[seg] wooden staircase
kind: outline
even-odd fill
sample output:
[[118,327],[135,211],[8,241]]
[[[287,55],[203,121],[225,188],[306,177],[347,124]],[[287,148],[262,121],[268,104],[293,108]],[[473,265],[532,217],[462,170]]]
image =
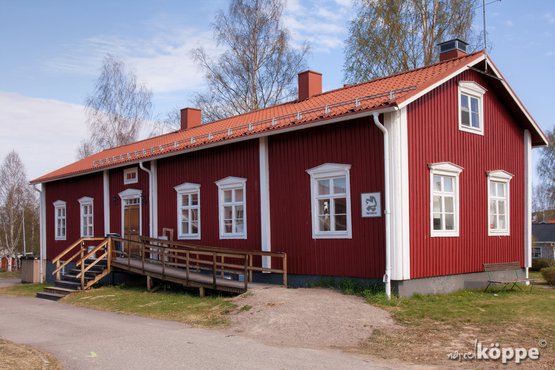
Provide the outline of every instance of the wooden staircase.
[[[109,256],[111,255],[111,238],[82,238],[77,241],[51,261],[57,265],[52,275],[56,275],[55,287],[46,287],[43,292],[36,293],[36,297],[56,301],[75,291],[88,289],[111,272],[111,265]],[[72,262],[75,263],[75,267],[68,271],[64,271]]]

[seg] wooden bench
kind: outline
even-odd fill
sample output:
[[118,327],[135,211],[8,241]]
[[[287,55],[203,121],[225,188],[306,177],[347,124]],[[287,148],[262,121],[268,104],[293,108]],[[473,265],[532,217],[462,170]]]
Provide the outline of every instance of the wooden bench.
[[[511,290],[517,287],[522,290],[518,283],[530,283],[530,292],[533,286],[532,284],[533,280],[520,276],[522,275],[518,272],[522,271],[521,267],[519,262],[510,262],[506,263],[483,263],[484,271],[488,273],[488,284],[484,291],[487,291],[490,286],[496,284],[503,285],[502,291],[506,289],[511,284]],[[506,273],[505,276],[499,276],[501,272],[509,272],[510,271],[514,271],[515,274],[514,277],[508,276],[513,274]]]

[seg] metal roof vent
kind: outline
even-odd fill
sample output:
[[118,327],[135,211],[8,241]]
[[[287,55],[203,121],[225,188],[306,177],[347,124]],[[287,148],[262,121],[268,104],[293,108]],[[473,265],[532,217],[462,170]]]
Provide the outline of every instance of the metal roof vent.
[[443,61],[463,56],[467,55],[467,51],[468,43],[460,39],[457,38],[437,44],[439,48],[439,57],[440,61]]

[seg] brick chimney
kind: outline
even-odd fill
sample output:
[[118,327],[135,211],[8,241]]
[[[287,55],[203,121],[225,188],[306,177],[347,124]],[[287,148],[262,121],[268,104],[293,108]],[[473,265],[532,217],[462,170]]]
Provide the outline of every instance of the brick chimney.
[[308,70],[298,74],[298,100],[301,101],[322,93],[322,75],[321,73]]
[[467,55],[467,49],[468,43],[462,40],[458,39],[454,39],[437,44],[439,48],[439,60],[443,61],[464,56]]
[[201,110],[196,108],[191,108],[187,108],[181,109],[181,130],[185,130],[201,125]]

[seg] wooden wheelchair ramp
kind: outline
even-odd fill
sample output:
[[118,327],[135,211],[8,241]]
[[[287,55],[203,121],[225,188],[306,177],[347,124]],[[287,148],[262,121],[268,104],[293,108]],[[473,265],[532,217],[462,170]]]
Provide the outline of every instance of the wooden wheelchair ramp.
[[[150,287],[152,279],[176,283],[188,287],[198,288],[200,295],[204,296],[206,289],[224,292],[239,293],[246,292],[252,279],[253,272],[279,273],[283,275],[283,285],[287,287],[287,262],[285,253],[255,251],[246,251],[228,248],[210,247],[143,237],[139,240],[133,240],[111,237],[113,249],[110,264],[112,268],[148,277],[146,284]],[[280,259],[282,269],[267,269],[253,265],[255,257],[274,259]]]

